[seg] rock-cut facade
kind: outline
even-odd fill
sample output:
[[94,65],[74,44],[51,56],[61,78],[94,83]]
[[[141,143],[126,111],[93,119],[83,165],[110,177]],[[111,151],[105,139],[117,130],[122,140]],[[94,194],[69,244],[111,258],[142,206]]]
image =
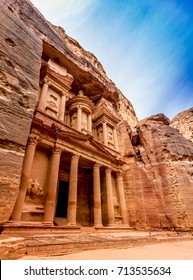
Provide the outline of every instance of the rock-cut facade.
[[178,130],[170,125],[169,119],[161,113],[141,121],[137,119],[133,106],[108,77],[100,63],[93,54],[85,50],[73,39],[66,35],[64,30],[49,23],[29,1],[19,0],[3,0],[0,5],[2,19],[0,23],[1,32],[0,71],[0,184],[0,224],[5,225],[22,226],[37,225],[71,230],[92,227],[97,230],[113,228],[121,230],[134,229],[139,230],[167,229],[190,230],[193,226],[193,143],[181,135]]

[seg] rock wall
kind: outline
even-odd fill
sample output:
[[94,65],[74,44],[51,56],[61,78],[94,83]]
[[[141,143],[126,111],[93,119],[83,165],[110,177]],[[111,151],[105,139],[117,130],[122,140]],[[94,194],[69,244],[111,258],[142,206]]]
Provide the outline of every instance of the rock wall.
[[0,117],[1,121],[0,126],[0,203],[1,207],[0,216],[0,221],[3,222],[8,220],[17,196],[25,148],[31,125],[37,92],[39,87],[39,79],[40,59],[42,51],[42,46],[41,41],[32,30],[28,28],[24,22],[20,20],[16,11],[11,6],[7,5],[9,1],[1,1],[0,6],[0,40],[1,44],[0,53]]
[[166,228],[187,229],[193,226],[193,147],[192,142],[183,137],[177,130],[169,125],[169,121],[164,115],[160,114],[148,118],[140,123],[135,132],[135,138],[133,137],[135,152],[136,150],[136,162],[129,165],[126,169],[125,181],[129,214],[132,225],[137,228]]
[[181,134],[186,138],[192,141],[193,141],[193,107],[192,107],[189,109],[179,113],[171,120],[171,124],[170,125],[175,128],[178,129]]

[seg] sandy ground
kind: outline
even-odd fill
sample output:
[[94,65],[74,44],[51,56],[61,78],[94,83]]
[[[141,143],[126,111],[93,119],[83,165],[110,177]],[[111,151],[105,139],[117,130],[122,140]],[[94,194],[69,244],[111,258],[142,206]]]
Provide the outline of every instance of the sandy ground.
[[[124,249],[108,249],[88,251],[79,252],[79,253],[60,256],[50,257],[35,257],[35,259],[63,260],[193,260],[193,241],[187,240],[188,241],[169,242],[156,244],[146,245],[142,247],[136,247]],[[34,256],[26,256],[21,259],[34,259]]]

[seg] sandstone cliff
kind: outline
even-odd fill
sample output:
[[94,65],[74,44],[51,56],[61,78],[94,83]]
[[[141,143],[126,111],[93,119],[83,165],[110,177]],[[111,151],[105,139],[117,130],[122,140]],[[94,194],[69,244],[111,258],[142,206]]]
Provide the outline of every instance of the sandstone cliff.
[[39,73],[41,53],[42,52],[41,41],[37,36],[34,31],[27,26],[19,17],[18,11],[19,7],[16,1],[1,1],[0,6],[0,41],[1,45],[0,54],[0,117],[1,121],[0,126],[0,201],[1,205],[0,218],[1,222],[7,221],[10,215],[17,196],[22,164],[26,143],[29,133],[34,110],[36,97],[39,86]]
[[169,125],[169,120],[164,115],[161,114],[152,116],[139,123],[132,137],[137,159],[135,163],[128,165],[126,172],[125,180],[129,211],[131,224],[137,228],[175,228],[186,229],[193,226],[193,166],[193,147],[192,142],[183,137],[177,130]]
[[179,113],[171,120],[171,126],[178,129],[181,134],[186,138],[192,141],[193,141],[193,107],[189,109]]

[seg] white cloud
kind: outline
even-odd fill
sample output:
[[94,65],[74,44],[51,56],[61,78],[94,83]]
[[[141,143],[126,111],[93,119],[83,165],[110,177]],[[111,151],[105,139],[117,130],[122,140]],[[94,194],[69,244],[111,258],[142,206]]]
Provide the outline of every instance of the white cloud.
[[64,18],[72,16],[77,16],[90,6],[92,5],[93,0],[48,0],[44,1],[36,0],[30,0],[39,11],[42,12],[46,19],[53,22],[51,23],[57,24]]

